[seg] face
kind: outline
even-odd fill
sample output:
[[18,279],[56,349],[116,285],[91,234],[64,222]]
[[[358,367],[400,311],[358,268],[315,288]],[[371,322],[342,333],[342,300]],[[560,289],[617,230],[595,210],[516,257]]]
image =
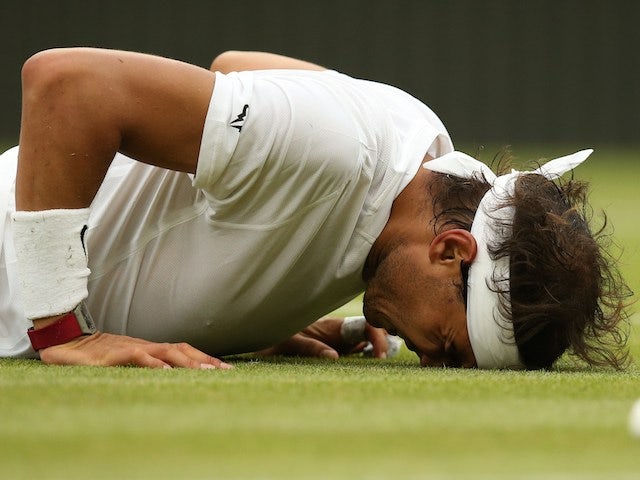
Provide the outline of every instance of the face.
[[475,367],[476,363],[467,333],[465,306],[460,294],[461,274],[459,267],[456,274],[452,263],[446,267],[431,260],[425,252],[424,244],[403,244],[399,242],[379,264],[375,272],[369,281],[364,298],[364,313],[369,323],[402,337],[409,348],[417,354],[422,366]]

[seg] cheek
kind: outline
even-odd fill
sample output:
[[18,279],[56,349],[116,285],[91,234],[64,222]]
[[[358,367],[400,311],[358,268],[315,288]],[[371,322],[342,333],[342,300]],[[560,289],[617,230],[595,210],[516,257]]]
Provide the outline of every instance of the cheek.
[[429,273],[426,254],[423,249],[408,248],[398,248],[387,256],[378,267],[366,290],[364,298],[364,312],[366,317],[376,322],[376,313],[382,313],[392,322],[395,327],[413,338],[429,325],[432,308],[433,299],[438,296],[436,289],[437,283]]
[[431,312],[426,311],[422,309],[407,309],[399,319],[399,323],[398,328],[404,333],[405,341],[416,346],[418,350],[423,351],[429,342],[430,344],[434,335],[434,324]]
[[446,291],[440,282],[429,277],[424,277],[419,281],[415,280],[403,291],[404,305],[399,320],[403,323],[400,327],[410,338],[409,340],[422,350],[432,346],[437,343],[448,319],[447,313],[451,308],[450,304],[456,303],[455,296]]
[[372,304],[382,301],[384,299],[390,299],[398,296],[402,290],[402,282],[403,272],[405,269],[400,261],[398,252],[394,251],[389,254],[381,263],[377,268],[366,289],[364,299],[367,303]]

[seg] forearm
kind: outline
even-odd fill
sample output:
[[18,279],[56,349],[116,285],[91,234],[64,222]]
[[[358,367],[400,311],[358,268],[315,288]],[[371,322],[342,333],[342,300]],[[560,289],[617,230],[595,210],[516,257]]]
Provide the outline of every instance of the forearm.
[[[21,279],[25,316],[32,321],[36,331],[50,325],[72,310],[85,298],[88,273],[84,235],[87,228],[90,205],[116,152],[121,151],[140,161],[170,169],[189,172],[195,171],[204,121],[213,88],[214,75],[204,69],[172,60],[134,53],[91,49],[66,49],[44,52],[29,59],[23,69],[23,111],[16,183],[16,211],[12,216],[14,240]],[[146,361],[137,362],[133,357],[132,363],[148,365]]]

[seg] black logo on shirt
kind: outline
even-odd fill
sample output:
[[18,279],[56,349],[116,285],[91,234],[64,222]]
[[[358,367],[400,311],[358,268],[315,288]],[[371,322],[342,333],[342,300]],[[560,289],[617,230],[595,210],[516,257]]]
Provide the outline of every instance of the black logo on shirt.
[[87,254],[85,240],[85,235],[88,229],[88,225],[84,225],[81,230],[80,235],[81,243],[86,257]]
[[237,129],[239,133],[244,125],[245,118],[247,114],[249,108],[249,104],[245,104],[241,113],[239,114],[238,114],[237,118],[230,122],[230,126]]

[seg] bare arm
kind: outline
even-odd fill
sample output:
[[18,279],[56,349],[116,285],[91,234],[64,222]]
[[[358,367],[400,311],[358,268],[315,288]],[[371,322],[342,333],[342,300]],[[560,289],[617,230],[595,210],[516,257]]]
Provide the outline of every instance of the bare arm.
[[44,51],[28,60],[22,69],[23,91],[23,108],[16,190],[17,209],[30,211],[57,208],[83,208],[90,204],[101,183],[115,152],[120,151],[137,160],[173,170],[195,172],[203,125],[214,83],[215,76],[207,70],[172,60],[129,52],[81,48]]
[[[179,171],[195,172],[203,125],[215,79],[211,71],[168,59],[120,51],[88,49],[65,49],[44,52],[31,58],[23,68],[23,113],[16,190],[17,209],[21,211],[45,211],[53,209],[83,209],[90,204],[115,153],[120,151],[140,161]],[[122,336],[98,333],[89,337],[81,337],[64,344],[40,349],[41,359],[47,363],[62,364],[168,366],[229,368],[226,364],[184,344],[162,345]],[[226,52],[215,59],[211,68],[222,71],[275,68],[324,70],[318,65],[273,54],[254,52]],[[61,315],[34,319],[34,328],[39,329],[58,321]]]
[[[204,121],[214,83],[214,75],[208,70],[168,59],[120,51],[88,49],[66,49],[43,52],[33,57],[23,66],[23,111],[16,185],[16,204],[19,211],[44,211],[54,209],[83,209],[90,204],[116,151],[121,151],[138,160],[166,168],[190,172],[195,172]],[[103,365],[123,365],[132,364],[151,367],[177,366],[198,368],[202,366],[226,368],[226,364],[184,344],[162,345],[117,335],[97,334],[88,337],[80,337],[65,344],[40,349],[41,358],[45,363]],[[35,328],[40,329],[57,321],[61,316],[34,319]]]
[[319,71],[326,70],[326,68],[316,64],[302,60],[272,53],[251,51],[226,51],[215,58],[210,67],[210,71],[219,71],[223,73],[228,73],[234,71],[258,70],[273,69],[285,69],[314,70]]

